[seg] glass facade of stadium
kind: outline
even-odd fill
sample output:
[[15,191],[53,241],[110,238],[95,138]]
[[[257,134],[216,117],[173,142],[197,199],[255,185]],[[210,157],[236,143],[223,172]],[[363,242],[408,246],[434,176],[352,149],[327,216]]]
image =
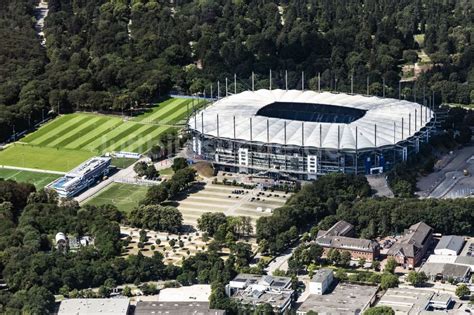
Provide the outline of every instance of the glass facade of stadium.
[[252,174],[279,179],[286,179],[309,180],[315,179],[320,175],[336,172],[363,174],[374,174],[384,172],[392,168],[394,164],[404,161],[419,151],[421,145],[429,140],[430,135],[434,130],[434,119],[417,133],[406,140],[396,144],[377,148],[358,150],[338,150],[313,147],[286,145],[277,145],[269,143],[252,142],[226,138],[219,138],[203,134],[195,130],[190,130],[192,137],[189,146],[193,159],[212,162],[216,169],[229,172]]

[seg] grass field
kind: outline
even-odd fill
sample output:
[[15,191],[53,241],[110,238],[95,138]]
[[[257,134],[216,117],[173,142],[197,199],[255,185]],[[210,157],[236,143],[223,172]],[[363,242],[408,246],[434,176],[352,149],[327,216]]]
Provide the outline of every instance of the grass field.
[[[125,121],[120,117],[86,113],[78,113],[63,115],[42,126],[36,131],[21,139],[19,144],[10,147],[0,152],[0,165],[4,165],[60,171],[68,171],[90,157],[114,151],[124,151],[140,153],[145,153],[155,144],[161,134],[173,128],[181,128],[176,124],[184,122],[191,107],[192,99],[172,98],[153,106],[147,113]],[[196,106],[202,106],[204,101],[195,102]]]
[[23,182],[30,183],[36,186],[37,190],[44,187],[51,182],[60,177],[59,175],[44,173],[25,171],[6,169],[0,168],[0,177],[6,180],[10,179],[19,182]]
[[75,150],[59,149],[44,147],[38,147],[27,145],[15,144],[0,152],[0,165],[5,165],[38,169],[58,171],[67,172],[82,162],[95,155],[95,154],[91,152]]
[[140,200],[142,200],[145,196],[148,188],[144,186],[116,183],[112,183],[107,187],[96,195],[84,203],[88,205],[93,205],[112,204],[116,206],[119,210],[125,213],[130,212],[133,208],[137,206]]

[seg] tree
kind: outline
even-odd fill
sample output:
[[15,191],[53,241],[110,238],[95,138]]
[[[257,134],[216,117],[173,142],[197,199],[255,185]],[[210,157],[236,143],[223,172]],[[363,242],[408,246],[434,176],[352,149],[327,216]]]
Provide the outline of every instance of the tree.
[[318,262],[321,258],[324,250],[323,249],[320,245],[316,244],[311,244],[309,248],[309,257],[314,263]]
[[358,264],[359,268],[363,268],[366,262],[366,259],[365,258],[361,258],[358,260]]
[[199,217],[197,221],[199,229],[207,233],[211,236],[214,236],[220,226],[227,223],[227,220],[226,215],[220,212],[207,212],[202,214],[200,218]]
[[380,269],[380,261],[373,260],[372,263],[372,268],[377,271]]
[[148,205],[157,205],[167,200],[169,196],[169,193],[167,188],[166,185],[153,185],[148,188],[145,198],[142,202],[143,204]]
[[464,284],[458,285],[455,291],[456,296],[462,299],[466,296],[467,296],[471,293],[467,285],[463,283]]
[[153,164],[149,164],[146,168],[144,174],[146,177],[146,178],[151,180],[155,179],[159,177],[159,173],[158,172]]
[[146,175],[146,173],[148,166],[146,162],[140,161],[136,163],[133,168],[136,174],[141,177]]
[[385,290],[389,288],[397,287],[399,283],[398,277],[396,275],[389,273],[384,273],[381,278],[381,282],[380,284],[381,288]]
[[396,261],[393,257],[389,257],[391,258],[388,258],[384,268],[385,273],[386,272],[391,273],[393,274],[397,265],[398,265]]
[[186,159],[181,157],[177,157],[173,159],[173,161],[172,168],[174,172],[176,172],[181,169],[188,167],[188,164]]
[[395,315],[395,313],[393,309],[387,306],[379,306],[375,307],[372,307],[364,311],[363,315]]
[[127,297],[131,297],[132,296],[132,292],[130,287],[129,286],[125,286],[123,289],[122,294]]
[[416,287],[423,285],[428,279],[428,278],[424,272],[422,272],[410,271],[407,276],[407,281],[412,285]]
[[340,266],[345,266],[345,267],[349,266],[351,260],[351,256],[350,252],[346,251],[343,251],[340,256],[339,261],[338,259],[338,264],[342,265]]

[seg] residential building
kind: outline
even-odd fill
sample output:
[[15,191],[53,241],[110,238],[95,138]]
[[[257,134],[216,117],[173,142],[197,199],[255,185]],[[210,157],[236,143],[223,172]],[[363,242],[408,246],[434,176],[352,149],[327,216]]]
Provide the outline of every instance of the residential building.
[[459,254],[463,247],[465,240],[463,236],[450,235],[448,236],[443,236],[438,243],[434,251],[435,255],[455,256]]
[[419,264],[425,256],[428,249],[432,242],[433,236],[433,229],[422,221],[409,227],[409,229],[405,230],[404,234],[401,239],[390,248],[387,254],[388,257],[393,257],[399,264],[409,268],[413,268]]
[[243,305],[245,305],[252,309],[261,304],[270,304],[276,313],[282,313],[289,309],[293,300],[294,290],[291,289],[291,278],[287,277],[263,276],[248,274],[240,274],[226,285],[226,294],[233,299]]
[[82,298],[78,299],[68,299],[61,301],[58,313],[58,315],[80,315],[84,314],[91,315],[127,315],[131,314],[130,305],[130,300],[126,298],[115,298],[111,299],[103,298]]
[[313,277],[310,282],[309,288],[310,294],[315,294],[320,295],[324,294],[331,285],[333,281],[333,271],[330,269],[321,269],[317,271],[317,272]]
[[319,232],[315,242],[324,248],[324,254],[327,254],[330,249],[336,249],[340,251],[348,251],[351,255],[351,259],[358,259],[362,258],[368,261],[373,261],[380,255],[380,248],[378,243],[374,241],[365,239],[354,238],[349,236],[354,234],[354,227],[350,224],[344,221],[339,221],[328,230]]
[[154,315],[158,314],[175,315],[224,315],[227,313],[223,310],[209,309],[209,302],[172,302],[138,301],[135,308],[134,315]]

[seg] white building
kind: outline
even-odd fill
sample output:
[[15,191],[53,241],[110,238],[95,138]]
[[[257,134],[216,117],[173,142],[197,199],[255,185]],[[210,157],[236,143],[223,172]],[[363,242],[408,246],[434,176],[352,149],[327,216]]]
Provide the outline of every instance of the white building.
[[130,300],[123,298],[110,299],[104,298],[83,298],[79,299],[67,299],[62,301],[59,308],[58,315],[79,315],[83,314],[92,315],[126,315],[130,314]]
[[310,294],[314,294],[321,295],[325,293],[332,283],[333,281],[333,271],[330,269],[320,269],[313,277],[310,282],[309,291],[310,289]]
[[435,255],[439,255],[454,256],[458,255],[459,253],[462,249],[465,241],[463,236],[450,235],[448,236],[444,236],[441,238],[434,251]]

